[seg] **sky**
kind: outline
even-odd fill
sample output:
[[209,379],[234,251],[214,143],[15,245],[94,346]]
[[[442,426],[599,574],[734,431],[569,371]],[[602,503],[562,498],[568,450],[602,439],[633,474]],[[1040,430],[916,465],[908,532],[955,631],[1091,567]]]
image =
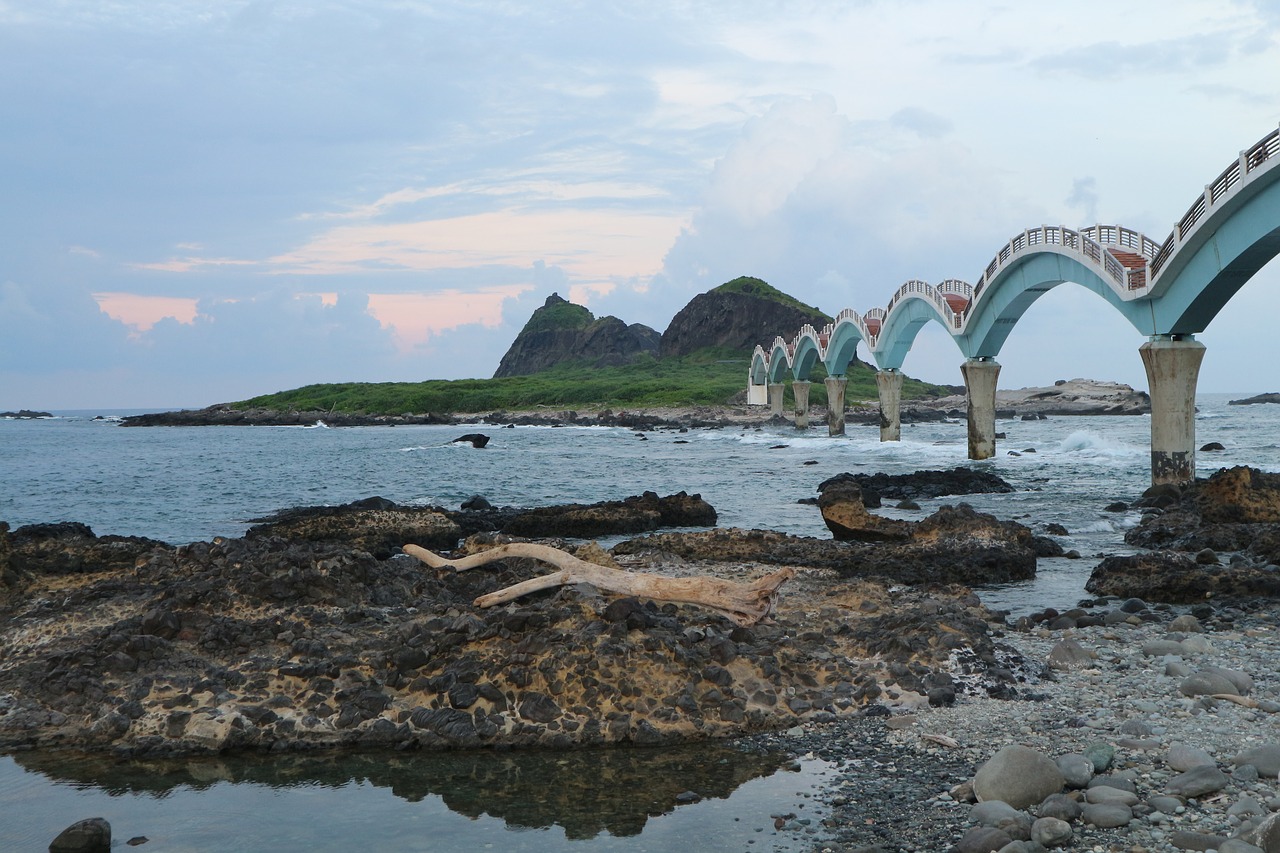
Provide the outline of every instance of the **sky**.
[[[1069,5],[951,0],[540,2],[421,2],[394,0],[0,0],[0,409],[197,407],[320,382],[424,380],[490,376],[520,328],[551,293],[660,331],[695,294],[749,274],[829,313],[882,306],[907,279],[973,281],[1010,236],[1037,225],[1121,224],[1161,241],[1207,183],[1280,121],[1280,5],[1272,0],[1078,0]],[[1032,306],[1001,351],[1003,389],[1081,377],[1147,386],[1137,349],[1144,339],[1095,294],[1064,283]],[[1280,391],[1263,366],[1279,358],[1280,262],[1273,262],[1242,289],[1203,334],[1200,392]],[[926,325],[903,368],[910,376],[957,385],[962,355],[940,326]]]

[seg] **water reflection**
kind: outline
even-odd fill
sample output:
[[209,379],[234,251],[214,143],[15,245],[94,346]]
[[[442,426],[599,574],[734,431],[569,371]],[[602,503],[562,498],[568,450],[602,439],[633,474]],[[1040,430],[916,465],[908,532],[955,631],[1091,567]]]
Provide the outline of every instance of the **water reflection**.
[[[259,785],[276,792],[308,793],[301,805],[276,802],[273,808],[296,812],[279,819],[313,822],[326,816],[304,813],[329,800],[314,791],[340,792],[345,807],[360,810],[352,792],[380,788],[391,792],[406,813],[414,811],[406,806],[435,798],[451,812],[474,822],[486,818],[499,821],[508,830],[561,829],[564,839],[582,841],[607,835],[615,839],[641,835],[652,818],[673,813],[689,791],[706,801],[727,799],[747,783],[772,776],[783,766],[795,767],[786,756],[749,754],[718,743],[679,748],[586,750],[563,752],[390,753],[218,758],[117,762],[109,757],[27,753],[11,756],[24,771],[27,789],[47,782],[112,798],[182,801],[171,806],[185,812],[215,799],[211,791],[233,785],[238,792]],[[759,827],[774,809],[794,808],[777,798],[784,789],[791,796],[813,784],[809,772],[781,774],[761,802],[737,806],[731,821],[747,818]],[[89,814],[55,814],[50,825],[58,828]],[[471,849],[466,839],[455,837],[456,849]],[[0,766],[0,795],[7,782]],[[42,800],[30,789],[26,802]]]

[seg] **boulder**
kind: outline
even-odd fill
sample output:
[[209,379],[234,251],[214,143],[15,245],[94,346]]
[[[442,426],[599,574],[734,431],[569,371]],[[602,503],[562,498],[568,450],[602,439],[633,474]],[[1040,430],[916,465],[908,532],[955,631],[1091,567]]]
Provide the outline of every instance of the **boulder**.
[[832,485],[822,491],[818,500],[818,505],[825,523],[835,539],[842,541],[872,542],[899,541],[909,538],[911,529],[910,523],[881,517],[869,513],[864,505],[862,491],[855,483],[844,481]]
[[49,853],[109,853],[111,846],[111,828],[108,821],[100,817],[96,817],[79,821],[64,829],[49,845]]
[[842,473],[820,483],[817,489],[821,492],[838,485],[851,483],[864,490],[871,489],[883,498],[899,500],[910,499],[915,500],[930,499],[944,496],[986,493],[1011,493],[1015,489],[1000,477],[990,472],[964,467],[958,467],[948,470],[921,470],[910,474],[862,473]]
[[660,498],[655,492],[648,491],[619,501],[607,501],[589,505],[573,504],[523,510],[502,524],[502,532],[515,536],[588,538],[637,533],[667,527],[697,527],[714,526],[718,518],[715,509],[698,494],[689,495],[684,491]]
[[400,553],[403,544],[412,543],[434,550],[448,550],[454,548],[463,535],[463,530],[445,514],[433,508],[402,507],[380,498],[372,498],[350,504],[334,507],[310,507],[286,510],[266,518],[256,519],[245,535],[248,539],[272,537],[313,542],[339,543],[349,547],[366,551],[381,560]]
[[1227,600],[1235,598],[1280,598],[1280,572],[1263,565],[1236,564],[1226,567],[1220,565],[1199,563],[1191,555],[1170,551],[1156,551],[1129,555],[1107,557],[1095,567],[1084,587],[1092,594],[1122,597],[1139,597],[1147,601],[1180,604],[1198,603],[1208,600]]
[[1053,760],[1042,753],[1021,745],[1011,745],[1001,749],[976,772],[973,784],[975,794],[979,801],[1000,800],[1017,809],[1024,809],[1038,804],[1050,795],[1061,791],[1064,785],[1063,775]]

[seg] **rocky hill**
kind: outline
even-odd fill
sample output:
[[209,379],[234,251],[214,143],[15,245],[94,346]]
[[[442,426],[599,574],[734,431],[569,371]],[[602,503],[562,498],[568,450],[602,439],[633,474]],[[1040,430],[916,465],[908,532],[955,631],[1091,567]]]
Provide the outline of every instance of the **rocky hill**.
[[759,344],[767,345],[779,334],[790,337],[807,322],[819,327],[833,321],[831,317],[816,308],[807,306],[759,279],[751,277],[740,277],[695,297],[677,313],[662,336],[660,354],[664,357],[684,355],[706,347],[718,347],[749,351]]
[[626,364],[645,354],[657,354],[661,335],[655,330],[641,324],[628,325],[616,317],[606,316],[598,319],[585,307],[572,303],[553,293],[540,308],[535,311],[502,359],[493,378],[528,375],[540,372],[563,362],[586,362],[600,367]]

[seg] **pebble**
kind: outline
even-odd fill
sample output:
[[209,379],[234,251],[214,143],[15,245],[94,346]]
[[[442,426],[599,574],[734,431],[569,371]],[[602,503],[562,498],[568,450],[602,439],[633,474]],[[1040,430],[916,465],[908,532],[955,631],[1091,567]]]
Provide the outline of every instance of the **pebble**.
[[[933,778],[933,787],[918,792],[917,807],[885,801],[886,789],[853,798],[847,786],[869,786],[860,776],[872,768],[851,766],[841,773],[840,793],[849,798],[825,824],[843,844],[817,848],[835,851],[1042,851],[1056,844],[1068,849],[1104,853],[1175,853],[1180,850],[1216,850],[1220,853],[1280,853],[1280,728],[1274,715],[1280,707],[1280,634],[1268,609],[1196,607],[1116,608],[1083,627],[1054,631],[1043,626],[1004,636],[1029,661],[1047,665],[1053,649],[1087,649],[1097,653],[1077,666],[1055,668],[1052,679],[1036,679],[1033,666],[1021,671],[1018,692],[1037,701],[1002,700],[961,692],[954,706],[918,710],[910,727],[894,730],[881,727],[885,762],[891,761],[897,777]],[[1007,748],[1016,746],[1024,759],[1039,767],[1042,758],[1062,779],[1049,795],[1024,804],[992,801],[982,770]],[[927,733],[947,737],[959,745],[945,750],[920,738]],[[1253,698],[1257,708],[1211,697],[1213,692]],[[1065,842],[1049,842],[1061,828],[1049,819],[1065,824],[1072,834]],[[1184,689],[1189,678],[1212,692]],[[1028,836],[1019,838],[1028,817],[1033,819]],[[985,801],[968,809],[975,796]]]

